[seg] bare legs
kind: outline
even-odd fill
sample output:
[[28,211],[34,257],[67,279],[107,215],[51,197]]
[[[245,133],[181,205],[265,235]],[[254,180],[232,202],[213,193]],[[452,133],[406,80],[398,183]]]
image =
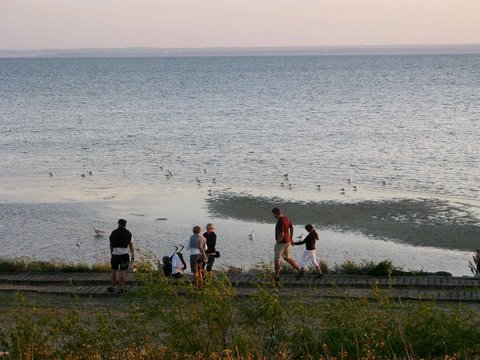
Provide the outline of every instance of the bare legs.
[[111,287],[114,288],[115,288],[116,284],[116,276],[117,270],[113,270],[112,268],[111,277]]
[[285,258],[285,259],[291,266],[297,270],[300,270],[300,268],[298,264],[294,259],[290,258]]
[[198,288],[202,286],[203,282],[203,265],[201,262],[197,262],[195,266],[195,272],[194,276],[195,280],[195,286]]
[[114,288],[115,288],[117,280],[117,272],[118,274],[118,278],[119,288],[122,289],[124,288],[125,284],[125,270],[112,270],[111,277],[111,287]]
[[[278,279],[280,275],[280,259],[278,258],[279,259],[274,259],[275,278],[276,279]],[[290,258],[284,258],[284,260],[297,270],[300,270],[300,268],[298,264],[294,259]]]
[[275,275],[275,279],[279,279],[280,271],[280,259],[275,259],[274,262]]

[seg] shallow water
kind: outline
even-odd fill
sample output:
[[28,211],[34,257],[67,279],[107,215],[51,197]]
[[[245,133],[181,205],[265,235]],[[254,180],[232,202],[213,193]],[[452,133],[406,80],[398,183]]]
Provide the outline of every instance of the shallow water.
[[[4,220],[1,224],[0,229],[5,238],[2,242],[3,252],[7,257],[29,257],[38,259],[59,260],[92,263],[108,260],[108,236],[120,214],[128,219],[128,227],[133,233],[136,246],[147,259],[158,259],[173,252],[174,246],[185,244],[194,224],[204,225],[212,220],[215,224],[221,258],[216,261],[217,266],[234,266],[248,268],[262,262],[270,263],[273,252],[274,220],[270,213],[271,205],[279,205],[278,201],[261,198],[238,200],[240,195],[236,195],[235,201],[231,201],[205,195],[203,189],[189,188],[155,192],[137,191],[134,195],[122,194],[116,199],[110,200],[82,202],[78,201],[44,202],[7,202],[0,205],[0,214]],[[360,230],[348,230],[317,224],[321,238],[318,244],[318,257],[333,266],[346,260],[363,261],[379,261],[390,259],[395,265],[412,270],[438,271],[443,270],[458,275],[469,274],[468,263],[472,254],[468,251],[441,249],[430,246],[413,246],[393,240],[387,240],[365,234]],[[287,204],[284,209],[296,209],[292,214],[297,236],[307,233],[302,229],[306,221],[300,223],[299,218],[313,220],[306,215],[310,212],[308,206],[300,202]],[[94,236],[93,225],[106,231],[106,236]],[[294,247],[293,254],[299,260],[304,247]],[[248,236],[254,230],[255,238],[251,241]],[[253,207],[251,201],[259,202]]]
[[415,199],[383,199],[342,202],[332,200],[312,201],[298,201],[272,197],[269,198],[225,192],[207,200],[210,212],[215,215],[260,222],[270,221],[269,209],[278,206],[292,218],[304,224],[310,223],[320,228],[326,228],[334,230],[357,232],[369,237],[396,241],[412,245],[468,250],[476,247],[480,238],[480,229],[478,217],[461,205],[454,205],[446,201],[419,198]]
[[[394,56],[341,56],[84,59],[0,59],[0,234],[4,257],[29,256],[91,262],[108,258],[106,238],[93,238],[93,225],[110,231],[119,217],[126,217],[141,248],[160,257],[187,238],[193,224],[214,221],[224,241],[220,263],[247,266],[271,258],[272,224],[269,211],[272,203],[280,204],[299,226],[311,221],[321,229],[324,256],[333,262],[342,260],[346,252],[354,259],[389,258],[401,265],[435,271],[446,270],[458,274],[468,273],[469,253],[478,246],[480,214],[478,143],[480,139],[479,55],[398,55]],[[246,237],[254,228],[259,238],[253,243],[245,243]]]

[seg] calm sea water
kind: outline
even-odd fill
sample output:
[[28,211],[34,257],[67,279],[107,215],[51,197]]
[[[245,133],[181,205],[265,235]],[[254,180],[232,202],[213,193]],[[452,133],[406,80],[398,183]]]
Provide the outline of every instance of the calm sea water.
[[[471,250],[480,246],[480,166],[478,145],[480,141],[480,55],[360,56],[151,58],[0,59],[0,200],[2,256],[28,256],[92,262],[106,257],[106,239],[93,238],[93,225],[110,231],[119,217],[126,217],[143,250],[160,257],[176,243],[184,242],[193,224],[215,220],[225,254],[220,262],[246,266],[271,258],[272,231],[271,204],[286,207],[296,224],[315,223],[324,234],[324,248],[319,251],[327,260],[389,258],[406,267],[467,273]],[[245,242],[252,229],[257,233],[256,242]]]

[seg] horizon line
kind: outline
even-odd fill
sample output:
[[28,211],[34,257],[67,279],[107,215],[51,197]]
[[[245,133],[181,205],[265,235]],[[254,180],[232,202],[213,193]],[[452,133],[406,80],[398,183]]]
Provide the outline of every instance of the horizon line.
[[152,46],[133,46],[111,47],[83,47],[61,48],[50,47],[46,48],[0,48],[0,51],[67,51],[90,50],[115,50],[138,49],[175,50],[195,50],[242,49],[310,49],[333,48],[391,48],[414,47],[446,47],[469,46],[480,46],[480,42],[478,43],[454,43],[442,44],[438,43],[430,44],[425,43],[417,44],[368,44],[346,45],[286,45],[276,46],[272,45],[256,46],[197,46],[174,47]]
[[386,55],[408,55],[473,54],[480,54],[480,44],[438,44],[382,45],[348,45],[292,46],[222,47],[175,48],[147,47],[89,48],[75,48],[63,49],[59,48],[41,49],[0,49],[0,58],[85,58],[90,57],[94,58],[135,57],[197,57],[274,56],[335,56]]

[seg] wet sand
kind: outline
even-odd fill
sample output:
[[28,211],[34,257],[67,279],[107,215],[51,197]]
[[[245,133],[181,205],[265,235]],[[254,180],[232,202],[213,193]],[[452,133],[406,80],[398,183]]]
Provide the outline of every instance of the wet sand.
[[[116,226],[117,218],[126,218],[138,250],[148,260],[157,260],[172,253],[175,245],[184,244],[190,235],[193,225],[205,226],[207,222],[214,222],[218,238],[218,246],[221,256],[215,263],[216,268],[231,266],[249,268],[263,262],[271,264],[273,251],[274,220],[270,212],[273,205],[281,207],[293,219],[296,237],[305,232],[302,227],[307,223],[314,223],[321,233],[316,256],[332,267],[347,260],[358,262],[389,260],[406,270],[447,271],[455,275],[469,275],[468,262],[473,254],[469,251],[455,249],[455,242],[460,242],[464,248],[464,239],[453,232],[454,226],[438,226],[426,223],[419,226],[398,218],[403,214],[409,216],[417,212],[424,214],[422,219],[426,219],[444,204],[425,201],[362,202],[349,204],[329,201],[323,202],[287,201],[276,198],[248,195],[228,190],[217,190],[210,196],[203,187],[150,190],[119,192],[111,199],[103,196],[110,191],[98,190],[98,194],[80,199],[56,199],[53,195],[50,202],[40,199],[33,201],[10,201],[0,204],[0,213],[5,220],[0,226],[0,230],[5,236],[1,241],[4,256],[9,258],[26,256],[40,260],[55,260],[92,263],[108,261],[108,235]],[[293,255],[299,260],[304,247],[293,247]],[[107,231],[105,236],[94,236],[93,226]],[[463,229],[471,225],[469,217],[465,217],[466,224],[456,224]],[[443,239],[442,247],[437,247],[430,239]],[[252,241],[248,236],[254,230],[255,237]],[[473,237],[479,229],[474,227]]]

